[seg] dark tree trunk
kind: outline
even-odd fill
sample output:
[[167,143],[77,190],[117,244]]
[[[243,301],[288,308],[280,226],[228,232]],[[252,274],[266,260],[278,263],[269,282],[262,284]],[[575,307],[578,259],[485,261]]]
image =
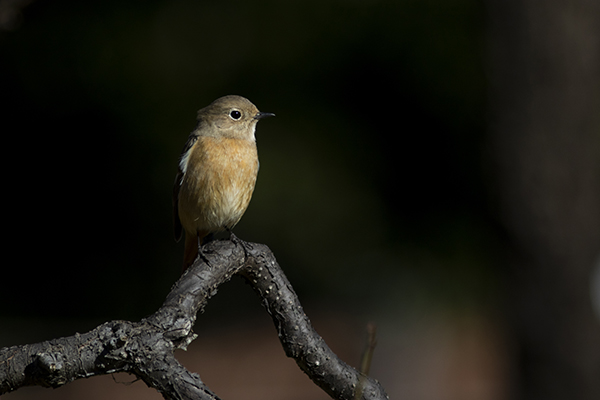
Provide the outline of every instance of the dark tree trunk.
[[600,253],[600,5],[595,0],[549,1],[488,0],[489,24],[490,130],[490,147],[498,190],[496,194],[502,222],[507,231],[511,248],[509,290],[510,317],[513,323],[518,364],[516,380],[516,397],[530,399],[600,399],[600,323],[592,308],[590,283],[592,272]]

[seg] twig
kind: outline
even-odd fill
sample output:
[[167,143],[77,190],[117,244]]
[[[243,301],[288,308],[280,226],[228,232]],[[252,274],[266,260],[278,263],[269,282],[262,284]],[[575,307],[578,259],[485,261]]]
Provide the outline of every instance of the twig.
[[368,377],[373,355],[376,344],[376,325],[372,322],[367,323],[367,342],[362,357],[361,356],[360,373],[361,375],[359,384],[357,389],[355,393],[355,400],[361,399],[366,380],[367,376]]

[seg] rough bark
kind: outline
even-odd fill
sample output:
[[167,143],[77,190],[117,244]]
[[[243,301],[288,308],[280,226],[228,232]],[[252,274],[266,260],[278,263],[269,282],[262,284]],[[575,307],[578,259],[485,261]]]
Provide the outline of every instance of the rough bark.
[[339,359],[316,332],[304,312],[292,287],[267,246],[260,244],[251,244],[238,240],[232,241],[215,241],[203,246],[203,255],[185,273],[174,286],[161,307],[156,313],[138,322],[112,321],[105,323],[86,333],[39,343],[0,349],[0,395],[24,386],[37,385],[48,387],[59,387],[76,379],[117,372],[128,372],[142,379],[147,385],[156,389],[167,399],[218,399],[217,395],[208,389],[197,374],[187,371],[174,357],[175,348],[185,349],[197,336],[192,330],[198,311],[202,311],[209,298],[215,294],[218,287],[236,274],[243,276],[256,292],[275,323],[280,340],[287,355],[295,359],[300,368],[319,386],[334,399],[353,399],[358,385],[362,386],[362,399],[386,399],[387,395],[379,383],[372,378],[362,379],[360,373]]

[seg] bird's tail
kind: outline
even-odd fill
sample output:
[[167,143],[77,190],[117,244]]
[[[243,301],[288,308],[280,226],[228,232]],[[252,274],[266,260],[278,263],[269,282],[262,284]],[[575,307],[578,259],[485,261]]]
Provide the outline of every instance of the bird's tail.
[[186,231],[185,240],[185,244],[183,262],[182,274],[189,267],[193,264],[197,257],[199,253],[199,246],[201,246],[204,238],[208,233],[202,232],[198,232],[197,235],[190,234]]

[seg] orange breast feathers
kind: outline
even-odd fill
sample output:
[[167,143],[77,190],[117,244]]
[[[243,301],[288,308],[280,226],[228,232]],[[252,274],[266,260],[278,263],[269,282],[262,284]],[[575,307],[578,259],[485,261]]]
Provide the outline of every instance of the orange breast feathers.
[[259,165],[256,144],[254,140],[248,140],[229,138],[200,137],[191,150],[187,164],[187,168],[180,188],[178,209],[180,221],[187,235],[198,236],[202,237],[210,233],[231,229],[238,223],[248,206],[255,186]]

